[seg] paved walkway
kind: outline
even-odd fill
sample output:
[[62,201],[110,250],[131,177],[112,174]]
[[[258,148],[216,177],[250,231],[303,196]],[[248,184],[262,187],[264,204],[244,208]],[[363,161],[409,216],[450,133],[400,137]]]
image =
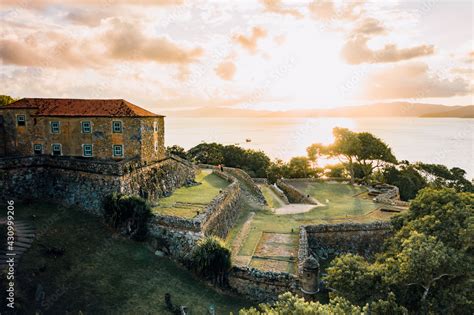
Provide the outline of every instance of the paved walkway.
[[[8,253],[15,253],[15,261],[18,262],[21,257],[31,246],[34,240],[35,236],[35,228],[25,221],[17,220],[15,222],[15,241],[13,246],[14,250],[12,251],[8,251]],[[7,251],[4,249],[0,249],[0,271],[8,267],[6,262],[9,256],[6,255]],[[0,224],[6,224],[6,219],[0,219]],[[1,237],[6,239],[7,235],[2,235]]]
[[288,204],[290,205],[285,205],[281,207],[277,208],[274,209],[275,214],[281,215],[288,214],[292,214],[303,213],[308,212],[314,208],[324,206],[322,205],[302,204]]

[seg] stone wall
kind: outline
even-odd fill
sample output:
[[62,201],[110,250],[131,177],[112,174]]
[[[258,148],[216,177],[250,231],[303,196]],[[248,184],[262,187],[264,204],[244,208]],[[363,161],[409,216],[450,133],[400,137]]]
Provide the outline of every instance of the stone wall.
[[318,203],[315,199],[302,193],[290,184],[288,183],[284,180],[278,180],[276,184],[277,184],[277,187],[283,191],[287,197],[290,203],[299,203],[312,204],[317,205]]
[[309,256],[309,246],[307,232],[305,227],[301,225],[299,232],[299,236],[298,257],[298,275],[301,275],[303,272],[303,265],[305,261]]
[[35,156],[20,158],[0,158],[0,195],[2,199],[15,198],[19,200],[32,199],[50,200],[68,206],[76,206],[97,214],[102,214],[102,201],[105,196],[113,192],[119,192],[138,195],[148,198],[162,196],[170,193],[175,189],[194,179],[194,169],[168,158],[161,161],[146,165],[136,160],[131,160],[118,162],[112,161],[87,160],[78,158],[66,157]]
[[309,250],[319,256],[321,255],[321,251],[328,252],[335,254],[348,252],[360,254],[365,257],[370,257],[381,249],[383,243],[386,238],[392,235],[392,225],[388,222],[384,222],[379,221],[370,223],[349,223],[333,224],[307,225],[301,228],[305,229],[306,233]]
[[259,302],[275,301],[281,293],[289,292],[298,293],[298,278],[292,274],[281,272],[262,271],[257,269],[246,267],[234,266],[231,270],[228,278],[230,287],[237,293],[244,296],[249,299]]
[[269,185],[269,188],[278,196],[283,200],[285,204],[289,204],[290,203],[285,193],[275,184],[271,185]]
[[174,257],[180,260],[185,260],[192,251],[197,241],[201,238],[208,235],[215,235],[225,239],[228,232],[234,225],[240,210],[239,199],[241,191],[238,181],[234,177],[216,170],[212,172],[231,183],[209,203],[202,212],[193,218],[189,219],[159,214],[155,214],[149,223],[150,236],[156,239],[161,248],[156,248],[165,251]]

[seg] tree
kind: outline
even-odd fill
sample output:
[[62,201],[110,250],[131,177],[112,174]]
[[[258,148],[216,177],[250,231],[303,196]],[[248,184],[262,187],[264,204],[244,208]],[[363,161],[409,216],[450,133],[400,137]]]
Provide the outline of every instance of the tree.
[[331,158],[337,157],[349,172],[352,185],[355,181],[355,163],[360,165],[364,179],[367,180],[374,170],[380,167],[385,163],[395,163],[396,160],[389,147],[383,141],[369,133],[364,132],[360,133],[353,132],[345,128],[339,128],[337,127],[333,129],[333,134],[335,139],[333,143],[329,145],[314,144],[307,148],[308,158],[314,162],[320,156],[327,156]]
[[381,181],[385,183],[397,186],[399,188],[400,198],[406,201],[413,199],[417,195],[418,191],[427,186],[427,182],[426,181],[413,166],[404,164],[398,167],[394,166],[388,166],[383,169],[381,173]]
[[147,234],[147,227],[146,225],[148,220],[151,216],[151,207],[144,199],[137,196],[127,195],[116,193],[112,193],[112,194],[104,198],[103,203],[104,213],[104,217],[107,224],[133,239],[138,240],[144,240]]
[[368,262],[364,258],[352,255],[343,255],[332,261],[326,277],[327,286],[334,289],[333,294],[346,298],[349,302],[360,305],[379,299],[386,300],[392,291],[395,295],[397,303],[415,313],[472,314],[474,310],[473,298],[474,286],[472,280],[474,273],[473,241],[474,231],[473,225],[474,219],[474,193],[458,193],[453,189],[438,189],[426,188],[419,192],[416,198],[411,202],[409,211],[393,219],[394,235],[386,240],[385,250],[378,254],[374,262]]
[[279,179],[283,178],[288,177],[289,169],[288,171],[288,166],[285,162],[280,159],[276,159],[275,162],[270,163],[270,164],[267,168],[266,173],[268,181],[272,184],[276,182]]
[[315,176],[315,172],[311,167],[309,163],[310,162],[308,158],[306,157],[293,157],[290,161],[288,165],[288,169],[289,175],[288,177],[293,178],[304,178],[313,177]]
[[325,170],[325,175],[332,178],[343,178],[347,175],[345,173],[345,169],[344,165],[340,164],[336,164],[332,165],[327,165],[324,170]]
[[17,99],[12,98],[11,96],[5,95],[0,95],[0,106],[7,105],[12,103],[16,101]]
[[198,241],[197,247],[194,249],[192,261],[194,267],[199,274],[212,280],[214,284],[220,285],[224,285],[226,273],[231,269],[231,253],[222,240],[214,236],[208,236]]
[[177,156],[181,158],[186,159],[188,158],[187,154],[184,148],[180,146],[176,145],[172,145],[174,146],[168,146],[166,149],[166,150],[168,154]]
[[356,159],[361,168],[364,175],[363,179],[367,181],[369,176],[374,170],[379,168],[385,164],[383,163],[398,163],[395,157],[392,153],[390,147],[387,145],[380,139],[367,132],[357,133],[357,137],[359,141],[358,151],[356,155]]
[[434,187],[442,188],[443,187],[448,187],[456,189],[456,191],[461,192],[474,192],[474,185],[468,180],[465,177],[466,172],[463,169],[456,167],[449,169],[445,166],[440,164],[428,164],[420,162],[415,164],[416,169],[423,173],[430,184]]
[[197,163],[206,164],[216,165],[224,163],[224,157],[222,152],[223,150],[223,145],[216,143],[202,143],[192,148],[188,151],[188,155],[190,159]]
[[273,304],[260,304],[257,308],[253,308],[240,310],[239,315],[279,315],[302,314],[315,315],[338,314],[360,314],[383,315],[388,314],[397,315],[408,314],[406,309],[397,305],[393,294],[391,294],[387,300],[379,300],[361,307],[352,304],[344,298],[338,297],[331,298],[329,304],[323,304],[316,302],[307,301],[288,292],[280,295],[277,302]]

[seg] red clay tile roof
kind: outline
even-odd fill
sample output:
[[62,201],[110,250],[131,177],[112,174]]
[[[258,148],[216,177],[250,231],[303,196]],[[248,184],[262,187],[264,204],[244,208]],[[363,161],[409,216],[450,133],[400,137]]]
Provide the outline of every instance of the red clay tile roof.
[[91,117],[95,116],[102,117],[163,117],[162,115],[158,115],[135,105],[123,99],[64,99],[42,98],[24,98],[5,106],[1,106],[0,109],[38,109],[34,116],[84,116]]

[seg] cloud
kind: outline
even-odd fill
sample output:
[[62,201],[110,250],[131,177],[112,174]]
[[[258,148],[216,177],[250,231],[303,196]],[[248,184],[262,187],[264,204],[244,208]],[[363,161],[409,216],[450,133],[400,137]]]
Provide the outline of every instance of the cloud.
[[471,93],[468,82],[459,77],[457,77],[452,80],[444,79],[435,73],[431,73],[428,66],[425,63],[418,62],[398,65],[372,73],[362,85],[362,94],[365,99],[391,99],[414,98],[426,98],[447,97],[467,95]]
[[151,61],[164,64],[171,64],[186,65],[197,61],[204,52],[200,47],[188,48],[164,36],[158,37],[151,37],[145,36],[137,25],[114,19],[111,23],[109,29],[104,32],[90,35],[84,38],[72,38],[66,34],[55,32],[37,32],[20,39],[8,39],[0,40],[0,60],[4,64],[23,66],[33,66],[51,68],[68,68],[97,67],[112,63],[112,59],[119,59],[129,61],[146,62]]
[[338,8],[333,1],[329,0],[315,0],[310,3],[308,7],[314,18],[325,21],[336,20],[357,20],[362,13],[362,7],[366,1],[351,1],[348,3],[341,4]]
[[374,18],[368,17],[359,22],[356,26],[352,32],[354,34],[373,35],[382,34],[386,33],[386,30],[382,22]]
[[[184,0],[114,0],[109,3],[107,1],[87,0],[77,0],[72,4],[76,5],[80,5],[103,6],[109,7],[111,4],[116,5],[134,5],[153,6],[174,5],[178,5],[184,3]],[[63,5],[68,4],[63,0],[28,0],[24,1],[12,0],[2,0],[0,3],[0,8],[5,7],[14,7],[24,9],[43,9],[49,6],[56,5],[65,6]]]
[[400,48],[395,44],[386,44],[382,49],[376,50],[371,50],[367,45],[368,40],[369,42],[370,37],[363,35],[354,35],[344,45],[341,52],[342,57],[350,64],[375,63],[381,63],[394,62],[411,59],[423,56],[432,55],[434,52],[434,45],[423,45],[407,48]]
[[224,80],[228,80],[228,81],[232,80],[236,72],[236,68],[235,64],[231,61],[225,61],[221,63],[215,68],[215,70],[216,74],[221,78]]
[[248,50],[249,52],[254,53],[256,52],[258,40],[262,38],[266,37],[267,33],[265,29],[258,27],[253,27],[251,36],[246,36],[241,34],[234,37],[234,40],[244,48]]
[[304,16],[296,9],[283,7],[282,2],[281,0],[261,0],[265,8],[265,11],[284,15],[289,15],[293,16],[297,18],[301,18]]
[[[49,36],[53,38],[57,36],[58,40],[52,42],[48,45],[39,45],[38,40],[33,37],[29,37],[24,40],[0,40],[0,60],[5,64],[23,66],[32,66],[50,68],[61,68],[91,66],[98,65],[96,56],[90,53],[85,45],[77,45],[71,40],[56,34]],[[82,47],[83,52],[79,51],[76,46]]]
[[195,62],[203,54],[203,50],[199,47],[193,48],[186,48],[175,43],[165,36],[159,37],[147,37],[143,34],[138,26],[134,24],[115,19],[112,23],[112,28],[103,37],[104,43],[108,50],[107,53],[113,58],[125,60],[140,61],[153,61],[166,64],[187,64]]

